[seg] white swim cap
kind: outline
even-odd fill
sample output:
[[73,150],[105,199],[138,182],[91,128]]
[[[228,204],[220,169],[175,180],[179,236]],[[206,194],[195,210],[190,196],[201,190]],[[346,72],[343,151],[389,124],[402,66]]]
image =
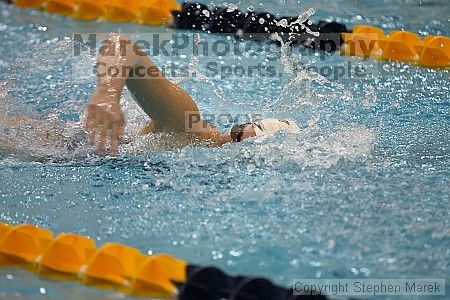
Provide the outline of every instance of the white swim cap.
[[300,129],[297,124],[293,121],[276,119],[270,118],[271,119],[266,119],[259,121],[253,123],[253,126],[256,133],[256,136],[263,136],[273,134],[281,130],[286,130],[293,133],[297,133],[301,130]]

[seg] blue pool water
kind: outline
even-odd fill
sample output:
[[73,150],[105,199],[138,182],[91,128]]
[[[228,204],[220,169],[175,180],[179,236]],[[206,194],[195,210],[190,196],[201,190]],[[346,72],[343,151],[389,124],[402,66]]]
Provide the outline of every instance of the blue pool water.
[[[290,62],[273,62],[280,69],[294,62],[317,67],[360,64],[376,71],[373,79],[328,79],[302,72],[297,77],[288,74],[275,78],[191,78],[180,83],[197,102],[204,113],[259,113],[269,117],[284,117],[296,120],[303,130],[295,135],[285,133],[214,149],[204,147],[172,149],[163,145],[167,136],[135,137],[133,133],[145,119],[128,94],[124,94],[124,109],[128,120],[127,137],[132,142],[124,145],[118,158],[97,159],[87,144],[74,152],[41,142],[31,131],[19,133],[0,129],[0,221],[13,224],[30,223],[59,232],[73,232],[96,238],[98,246],[107,240],[124,243],[148,253],[164,252],[197,264],[219,266],[228,272],[265,276],[286,287],[299,278],[441,278],[449,280],[450,258],[450,76],[448,71],[424,69],[397,63],[380,63],[333,55],[322,57],[297,51]],[[78,130],[59,122],[77,122],[95,86],[94,78],[74,78],[70,36],[77,32],[125,32],[135,38],[150,32],[172,33],[169,29],[120,24],[86,23],[0,4],[0,114],[21,115],[53,120],[54,130],[64,132]],[[313,7],[317,10],[312,19],[335,19],[348,25],[371,24],[387,30],[404,29],[424,35],[450,35],[448,1],[324,1],[240,1],[240,6],[293,15]],[[0,274],[0,299],[109,299],[120,297],[112,292],[102,292],[69,283],[48,281],[21,270],[1,269]],[[159,67],[171,63],[187,65],[190,57],[157,57],[153,58]],[[200,57],[198,71],[204,73],[207,59]],[[224,37],[201,35],[202,39],[212,42]],[[238,58],[231,55],[218,59],[226,64]],[[253,60],[262,62],[268,54],[257,54]],[[230,128],[229,123],[217,122],[222,131]]]

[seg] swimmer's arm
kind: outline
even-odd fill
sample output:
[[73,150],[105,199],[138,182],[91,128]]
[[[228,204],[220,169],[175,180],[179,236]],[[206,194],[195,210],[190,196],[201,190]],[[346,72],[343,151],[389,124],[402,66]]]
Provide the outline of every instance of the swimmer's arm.
[[[124,118],[120,106],[120,100],[123,88],[126,84],[136,101],[152,120],[151,127],[144,128],[143,133],[153,130],[156,126],[159,130],[165,130],[182,132],[188,130],[185,128],[186,114],[196,116],[198,120],[200,113],[196,104],[186,92],[165,78],[148,56],[134,43],[129,39],[118,34],[110,34],[105,45],[101,49],[97,58],[98,74],[98,81],[97,88],[92,97],[88,106],[86,125],[92,143],[98,135],[97,152],[102,155],[105,151],[107,142],[110,141],[112,154],[117,153],[117,146],[124,129]],[[127,68],[132,70],[139,68],[152,71],[152,77],[132,79],[128,78],[128,72],[123,76],[117,76],[113,78],[104,75],[106,70]],[[220,139],[220,134],[212,125],[209,131],[193,131],[198,137],[216,142]]]
[[[215,147],[219,147],[231,142],[231,138],[230,134],[221,134],[216,128],[209,124],[203,121],[201,121],[202,126],[202,130],[198,130],[195,125],[193,129],[199,131],[195,134],[204,140],[210,141],[211,146]],[[140,129],[139,134],[142,135],[146,135],[156,131],[154,122],[150,120],[145,126]]]
[[104,76],[100,72],[122,66],[133,65],[135,58],[128,56],[120,56],[120,50],[113,46],[115,41],[118,41],[118,36],[111,34],[108,38],[108,42],[101,48],[97,57],[97,63],[96,65],[98,74],[97,79],[97,87],[92,96],[87,106],[86,129],[88,132],[91,143],[96,143],[97,147],[97,153],[101,155],[105,154],[108,141],[109,141],[111,154],[115,155],[118,150],[118,145],[120,138],[123,134],[125,125],[125,121],[123,113],[120,107],[121,94],[126,82],[126,78],[119,76],[113,78],[110,76]]
[[[97,56],[96,68],[97,74],[97,87],[90,99],[87,109],[86,128],[89,134],[91,143],[97,143],[97,153],[101,155],[105,153],[107,143],[110,142],[110,153],[116,154],[120,138],[123,133],[125,124],[123,113],[120,107],[120,103],[123,89],[127,83],[129,72],[120,72],[118,76],[112,76],[107,72],[111,71],[132,70],[147,63],[147,68],[155,67],[153,63],[147,58],[146,62],[142,58],[147,56],[129,39],[119,34],[111,33],[105,41]],[[141,130],[142,134],[148,133],[154,130],[155,122],[153,121]],[[144,100],[138,101],[138,103],[149,116],[150,109]],[[131,93],[139,93],[139,84],[136,88],[130,87]]]
[[162,130],[185,131],[185,118],[187,114],[199,116],[199,110],[196,104],[193,100],[185,91],[165,77],[152,60],[139,45],[127,37],[117,34],[110,33],[105,45],[100,52],[97,61],[99,75],[105,75],[107,70],[113,69],[119,71],[119,76],[111,77],[98,77],[99,85],[103,90],[113,94],[115,98],[120,100],[120,96],[125,85],[126,85],[134,99],[154,123],[157,128]]

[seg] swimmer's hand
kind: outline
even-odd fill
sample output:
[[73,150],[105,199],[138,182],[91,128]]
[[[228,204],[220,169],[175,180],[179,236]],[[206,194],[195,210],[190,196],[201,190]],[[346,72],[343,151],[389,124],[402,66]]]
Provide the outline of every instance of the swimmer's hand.
[[[97,154],[101,156],[108,154],[107,149],[109,150],[109,154],[116,155],[118,151],[118,146],[120,139],[124,132],[125,122],[124,116],[120,106],[120,93],[118,97],[113,93],[109,93],[100,89],[98,89],[91,98],[87,108],[86,129],[89,135],[89,139],[92,144],[96,144],[97,148]],[[109,141],[110,147],[106,147]]]

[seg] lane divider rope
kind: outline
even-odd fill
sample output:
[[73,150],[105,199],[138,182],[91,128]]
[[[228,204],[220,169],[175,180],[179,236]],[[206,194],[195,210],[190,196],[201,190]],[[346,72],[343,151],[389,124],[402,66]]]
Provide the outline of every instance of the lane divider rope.
[[13,0],[15,5],[22,8],[28,8],[41,9],[49,13],[57,14],[84,20],[94,20],[101,19],[114,22],[132,22],[154,26],[165,25],[172,17],[171,10],[180,10],[181,6],[174,0],[134,0],[132,1],[124,0],[35,0]]
[[137,249],[117,243],[107,243],[97,249],[94,240],[75,234],[62,233],[55,237],[51,231],[39,228],[32,225],[22,225],[14,226],[0,223],[0,266],[26,266],[34,272],[49,276],[55,276],[75,280],[83,284],[114,289],[127,294],[152,297],[169,298],[177,294],[177,288],[175,283],[186,283],[187,266],[186,262],[164,254],[149,256],[143,254]]
[[114,243],[107,243],[97,248],[94,240],[80,235],[66,233],[62,233],[54,237],[51,231],[27,224],[14,226],[7,224],[0,223],[0,267],[22,267],[40,275],[55,279],[72,281],[102,289],[112,289],[127,295],[164,299],[193,300],[205,299],[210,300],[242,300],[246,299],[265,300],[327,300],[328,296],[317,294],[311,295],[310,293],[297,295],[293,293],[293,289],[275,285],[267,279],[243,276],[231,276],[214,267],[205,267],[189,264],[184,261],[165,254],[161,254],[150,256],[142,254],[139,250],[122,244]]
[[340,52],[344,55],[355,56],[367,58],[371,58],[388,61],[395,61],[412,63],[423,67],[436,68],[450,68],[450,38],[442,36],[426,36],[422,41],[417,34],[406,31],[392,31],[389,35],[385,35],[383,30],[372,26],[364,25],[358,25],[353,28],[353,33],[342,33],[344,43]]
[[[185,20],[200,18],[197,14],[201,15],[208,7],[195,3],[185,3],[181,5],[174,0],[137,0],[131,1],[123,0],[14,0],[12,1],[17,7],[39,9],[52,13],[85,20],[103,20],[115,22],[131,22],[153,26],[168,25],[173,19],[173,12],[179,12]],[[353,27],[353,32],[341,32],[343,44],[341,48],[341,54],[351,56],[377,59],[387,61],[395,61],[411,63],[421,67],[450,69],[450,38],[443,36],[426,36],[422,41],[417,34],[406,31],[392,31],[389,35],[385,35],[382,29],[367,25],[357,25]],[[193,20],[193,28],[187,28],[201,30],[201,26]],[[238,15],[237,10],[227,17]],[[214,10],[223,13],[219,7]],[[302,39],[307,34],[301,33]],[[204,16],[205,20],[210,18]],[[233,22],[232,19],[226,22]],[[235,23],[234,27],[238,28]]]

